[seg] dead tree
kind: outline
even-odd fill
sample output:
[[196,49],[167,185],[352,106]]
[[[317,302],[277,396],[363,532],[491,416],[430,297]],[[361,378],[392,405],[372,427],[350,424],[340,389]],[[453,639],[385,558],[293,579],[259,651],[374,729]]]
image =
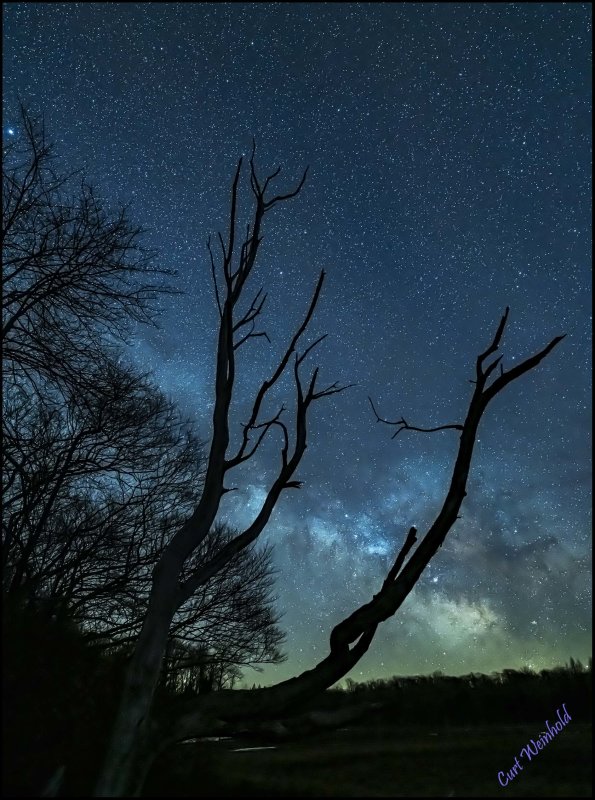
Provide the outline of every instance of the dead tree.
[[[142,628],[131,661],[112,737],[96,790],[98,796],[119,796],[138,791],[154,749],[153,737],[155,726],[151,718],[152,699],[160,674],[172,619],[180,607],[239,553],[255,541],[266,525],[276,504],[284,490],[301,486],[294,475],[307,447],[307,415],[314,402],[346,389],[334,382],[322,388],[318,386],[319,371],[316,367],[305,381],[302,374],[306,358],[325,337],[320,337],[306,346],[301,341],[313,315],[324,282],[324,271],[319,277],[303,320],[291,338],[271,376],[260,385],[236,450],[230,454],[230,408],[233,396],[237,352],[253,339],[266,337],[266,332],[255,330],[268,295],[261,289],[255,293],[249,305],[241,307],[249,277],[253,271],[262,237],[262,226],[265,215],[280,203],[295,197],[304,185],[307,169],[296,188],[286,193],[271,195],[271,186],[279,174],[280,168],[262,181],[256,173],[253,150],[249,163],[251,191],[254,203],[252,218],[240,243],[238,231],[238,191],[243,159],[238,163],[232,185],[230,219],[226,241],[219,233],[222,278],[217,276],[216,257],[210,239],[208,246],[215,295],[219,316],[212,436],[202,496],[194,512],[168,544],[153,572],[150,596]],[[249,527],[224,544],[211,559],[194,570],[188,570],[187,565],[214,525],[222,497],[230,488],[224,484],[229,472],[253,457],[269,433],[280,431],[280,466],[260,510]],[[292,369],[295,386],[294,434],[290,435],[283,405],[275,414],[263,419],[265,401],[282,376]]]
[[[412,528],[377,594],[335,627],[330,634],[329,654],[312,669],[275,686],[248,691],[220,692],[215,695],[186,702],[160,730],[154,744],[160,748],[187,738],[217,733],[229,733],[269,721],[269,727],[280,724],[286,728],[287,719],[298,718],[305,703],[333,684],[354,667],[370,646],[378,625],[396,612],[414,587],[425,568],[437,552],[455,521],[466,494],[467,480],[479,424],[490,401],[510,383],[538,365],[565,336],[557,336],[542,350],[506,371],[502,368],[500,356],[487,363],[490,356],[498,350],[508,318],[507,307],[490,346],[476,358],[475,377],[471,382],[475,385],[464,422],[439,426],[430,430],[461,430],[459,445],[450,485],[441,509],[433,523],[406,563],[407,557],[417,541],[417,529]],[[393,422],[382,419],[375,410],[377,420],[404,429],[427,431],[431,429],[409,425],[403,419]],[[497,377],[492,377],[499,366]]]
[[[557,336],[542,350],[505,372],[501,365],[502,355],[487,363],[488,358],[498,350],[508,317],[507,307],[490,346],[477,357],[473,392],[464,423],[440,426],[431,430],[454,429],[461,431],[459,445],[449,489],[441,509],[433,523],[406,563],[405,560],[417,541],[417,528],[411,527],[403,546],[377,594],[334,628],[330,635],[330,654],[312,669],[272,687],[244,692],[223,692],[202,701],[189,702],[185,712],[172,721],[167,740],[171,742],[213,731],[232,731],[252,720],[278,719],[298,712],[303,703],[330,686],[351,670],[368,649],[379,624],[394,615],[411,591],[427,565],[437,552],[455,521],[465,496],[469,471],[479,423],[490,401],[510,383],[537,366],[564,337]],[[402,421],[392,422],[376,416],[379,421],[405,428],[427,431]],[[499,365],[499,374],[489,382]]]
[[[2,317],[4,388],[2,467],[4,507],[1,550],[3,595],[13,608],[42,605],[53,618],[71,618],[81,624],[85,637],[110,649],[123,649],[138,638],[151,583],[151,573],[166,543],[193,511],[201,495],[203,476],[202,446],[173,405],[142,375],[122,361],[118,343],[127,339],[136,323],[152,323],[160,295],[175,293],[163,281],[175,273],[154,266],[152,253],[142,246],[142,230],[130,222],[126,208],[111,213],[79,173],[64,173],[41,124],[21,108],[21,133],[4,148],[1,239],[3,259]],[[270,594],[270,563],[266,552],[245,548],[201,586],[175,614],[168,642],[209,649],[209,667],[221,683],[235,678],[238,665],[279,660],[282,639]],[[182,583],[233,536],[214,525],[186,563]],[[165,662],[161,673],[166,679],[176,672]]]
[[[229,733],[269,720],[282,720],[300,713],[304,703],[332,685],[354,667],[368,649],[379,624],[394,615],[411,591],[427,565],[439,549],[455,521],[465,496],[468,476],[479,423],[490,401],[511,382],[537,366],[564,337],[556,337],[542,350],[505,372],[501,365],[501,355],[487,364],[489,357],[498,350],[508,317],[507,307],[490,346],[477,358],[473,392],[464,423],[440,426],[434,430],[453,429],[462,431],[450,486],[441,509],[434,522],[410,557],[406,560],[417,541],[417,529],[411,528],[402,547],[377,594],[334,628],[330,635],[329,654],[312,669],[272,687],[248,691],[221,692],[211,696],[186,702],[171,720],[168,727],[153,732],[155,747],[162,748],[176,741],[217,732]],[[376,416],[381,422],[411,429],[428,430],[407,424],[402,420],[391,422]],[[489,382],[499,365],[499,374]]]
[[[167,721],[151,719],[151,702],[161,667],[171,621],[177,609],[236,554],[258,538],[283,490],[300,486],[293,476],[306,448],[308,410],[314,401],[343,390],[336,384],[317,389],[318,368],[305,385],[299,372],[306,357],[324,336],[298,352],[298,345],[313,315],[325,275],[321,273],[306,315],[270,378],[261,383],[237,450],[229,457],[229,415],[233,392],[236,351],[250,339],[266,335],[255,328],[266,298],[261,289],[243,314],[237,310],[260,245],[262,218],[274,205],[299,193],[306,175],[294,191],[267,199],[266,193],[278,170],[261,183],[255,173],[253,153],[250,163],[250,183],[255,202],[254,216],[234,263],[237,247],[237,199],[242,160],[238,165],[232,187],[230,224],[227,243],[219,236],[223,267],[223,283],[219,285],[213,252],[209,244],[213,279],[220,319],[212,439],[203,494],[196,510],[171,541],[155,569],[147,612],[131,663],[115,728],[96,790],[97,796],[138,795],[147,770],[155,753],[174,742],[218,732],[231,732],[270,720],[280,720],[299,713],[304,702],[335,683],[349,671],[367,651],[379,624],[397,612],[454,523],[464,498],[478,425],[490,401],[509,383],[538,365],[564,337],[556,337],[542,350],[505,373],[499,356],[488,364],[487,360],[499,347],[508,316],[507,308],[490,346],[477,358],[474,389],[464,423],[439,427],[460,430],[460,443],[450,486],[440,513],[406,563],[407,557],[418,540],[413,527],[377,595],[335,627],[330,636],[330,653],[318,665],[296,677],[265,689],[211,693],[178,703]],[[272,429],[281,431],[280,469],[253,524],[226,544],[210,560],[181,581],[185,563],[209,532],[227,487],[223,484],[228,472],[251,458]],[[264,421],[259,418],[265,397],[287,368],[292,356],[296,395],[294,440],[282,418],[284,407]],[[416,428],[400,420],[401,428]],[[500,364],[500,374],[492,376]]]

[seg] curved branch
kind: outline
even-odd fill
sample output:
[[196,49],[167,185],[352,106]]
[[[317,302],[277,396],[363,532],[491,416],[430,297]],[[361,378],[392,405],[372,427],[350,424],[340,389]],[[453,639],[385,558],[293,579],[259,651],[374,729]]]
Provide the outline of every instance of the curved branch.
[[459,424],[450,424],[429,428],[425,428],[409,425],[402,416],[401,419],[394,421],[390,421],[381,417],[377,412],[372,400],[371,397],[368,397],[372,409],[376,417],[376,421],[392,426],[399,426],[397,430],[391,438],[395,438],[402,430],[410,430],[418,432],[434,432],[449,429],[463,430],[463,425]]

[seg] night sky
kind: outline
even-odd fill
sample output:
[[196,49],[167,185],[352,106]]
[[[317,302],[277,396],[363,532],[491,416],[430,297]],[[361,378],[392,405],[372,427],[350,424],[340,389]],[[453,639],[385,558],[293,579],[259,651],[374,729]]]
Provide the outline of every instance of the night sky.
[[[505,369],[564,332],[568,338],[535,370],[510,386],[490,406],[480,429],[463,515],[397,616],[382,625],[370,650],[351,675],[356,679],[441,671],[454,674],[528,665],[539,669],[591,654],[590,623],[590,339],[591,335],[590,78],[591,7],[587,4],[130,3],[13,3],[4,5],[4,138],[18,135],[17,98],[45,118],[47,130],[68,167],[81,167],[111,207],[130,201],[132,220],[149,228],[144,242],[159,251],[159,264],[177,270],[184,296],[163,299],[159,330],[140,328],[129,355],[172,396],[208,439],[213,388],[216,312],[205,244],[208,234],[226,227],[230,182],[238,156],[249,153],[254,134],[261,174],[283,165],[280,187],[292,187],[307,164],[311,167],[303,193],[267,216],[261,256],[250,287],[269,289],[265,320],[272,345],[259,338],[241,350],[232,429],[238,435],[255,389],[268,374],[309,302],[320,268],[328,274],[310,336],[330,334],[317,353],[323,380],[358,384],[316,405],[311,416],[309,446],[298,472],[303,489],[285,492],[262,539],[275,543],[278,603],[287,637],[287,663],[246,675],[249,684],[293,675],[325,656],[331,627],[377,591],[411,524],[424,534],[447,490],[458,440],[457,431],[398,435],[375,421],[366,397],[372,395],[381,414],[427,426],[464,421],[476,354],[487,347],[506,304],[512,309],[503,344]],[[244,525],[254,516],[279,463],[279,442],[273,438],[224,500],[221,517]],[[292,401],[289,384],[278,395]]]

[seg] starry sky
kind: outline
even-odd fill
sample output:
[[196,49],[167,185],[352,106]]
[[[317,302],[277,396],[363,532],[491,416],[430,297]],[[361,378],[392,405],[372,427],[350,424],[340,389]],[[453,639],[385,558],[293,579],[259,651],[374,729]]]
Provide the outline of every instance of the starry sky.
[[[315,356],[324,380],[358,385],[316,405],[311,416],[309,445],[297,475],[304,488],[284,494],[262,539],[274,543],[278,602],[287,636],[287,663],[247,675],[248,682],[269,683],[311,667],[325,654],[331,627],[377,591],[411,524],[423,534],[443,502],[459,440],[455,430],[429,435],[404,432],[393,441],[388,427],[376,424],[366,397],[372,395],[381,414],[428,426],[463,421],[476,355],[490,342],[505,305],[512,309],[503,344],[505,369],[563,332],[568,337],[537,369],[511,385],[490,406],[480,429],[463,515],[395,618],[383,624],[352,677],[357,680],[438,671],[455,674],[528,665],[539,669],[591,654],[590,621],[591,272],[590,143],[591,6],[583,3],[187,3],[5,3],[3,137],[17,135],[17,99],[45,117],[46,128],[68,166],[82,168],[110,206],[130,202],[130,217],[148,229],[144,243],[159,250],[158,263],[176,270],[185,295],[163,299],[159,329],[140,328],[128,355],[157,379],[208,439],[212,404],[216,315],[205,242],[208,234],[226,227],[230,182],[237,159],[257,140],[256,162],[262,174],[283,165],[280,187],[289,187],[311,165],[303,193],[267,216],[264,240],[251,285],[269,289],[265,321],[271,344],[260,338],[241,350],[233,417],[236,437],[260,382],[270,371],[306,307],[321,268],[328,274],[310,335],[329,334]],[[221,516],[239,526],[252,521],[276,472],[280,444],[274,438],[236,479],[237,491],[225,497]],[[281,385],[280,395],[292,400],[290,386]]]

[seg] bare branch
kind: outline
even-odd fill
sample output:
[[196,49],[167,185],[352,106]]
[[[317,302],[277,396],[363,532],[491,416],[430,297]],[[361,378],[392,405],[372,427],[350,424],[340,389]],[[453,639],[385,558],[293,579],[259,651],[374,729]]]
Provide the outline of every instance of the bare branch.
[[[386,580],[380,593],[367,604],[361,607],[337,627],[340,633],[334,633],[335,646],[344,649],[364,635],[370,635],[375,625],[395,613],[416,583],[424,569],[440,547],[453,524],[460,517],[459,511],[466,493],[467,480],[479,424],[488,403],[505,385],[539,364],[564,337],[560,336],[552,340],[543,350],[497,378],[491,386],[484,390],[485,374],[481,369],[469,406],[462,432],[450,486],[441,510],[423,540],[401,572],[392,580]],[[498,347],[508,314],[508,309],[499,325],[495,338],[487,351],[478,358],[477,364],[481,367],[481,361]],[[398,562],[388,575],[401,569],[402,561],[399,554]],[[414,540],[408,537],[411,546]]]
[[300,181],[296,188],[292,191],[286,194],[278,195],[264,203],[264,208],[267,210],[273,206],[278,203],[292,198],[299,194],[305,183],[309,167],[306,168]]
[[507,371],[501,370],[500,374],[484,392],[484,396],[487,402],[490,400],[508,384],[535,367],[566,337],[566,334],[555,337],[544,349]]
[[326,397],[343,392],[344,391],[357,385],[358,384],[353,383],[351,384],[341,385],[337,381],[321,390],[311,393],[311,399],[314,400],[320,399]]
[[501,362],[503,357],[502,355],[497,358],[489,365],[486,368],[483,375],[485,381],[495,369],[500,364],[501,373],[503,368]]
[[483,363],[487,357],[497,350],[499,346],[508,318],[509,312],[509,307],[507,306],[498,326],[497,330],[491,344],[483,353],[478,356],[476,364],[476,374],[478,383],[482,379],[485,381],[486,376],[483,371]]
[[306,349],[301,355],[297,355],[297,365],[301,364],[313,349],[325,339],[329,334],[323,334],[306,348]]
[[235,239],[237,204],[237,192],[239,179],[241,172],[243,158],[239,158],[237,167],[232,186],[232,192],[230,217],[227,254],[221,239],[221,243],[224,255],[224,271],[226,278],[231,286],[232,274],[232,270],[231,266],[233,255]]
[[265,331],[255,332],[255,325],[254,321],[251,321],[251,327],[249,331],[239,340],[233,344],[233,349],[236,350],[240,348],[244,343],[250,339],[257,338],[266,338],[270,345],[270,339],[268,335]]
[[433,432],[450,429],[463,430],[463,425],[459,424],[450,424],[439,426],[432,428],[422,428],[417,426],[413,426],[406,422],[404,418],[394,421],[390,421],[381,417],[377,412],[372,400],[371,397],[368,397],[370,404],[375,415],[377,422],[381,422],[390,426],[398,426],[398,428],[391,438],[395,438],[402,430],[410,430],[418,432]]
[[216,270],[214,258],[211,245],[211,238],[209,235],[207,242],[207,248],[209,252],[210,258],[211,269],[212,279],[214,287],[216,300],[219,313],[219,317],[221,318],[223,314],[218,285],[216,274]]
[[324,270],[320,274],[313,296],[306,314],[301,324],[294,335],[272,376],[269,380],[263,381],[256,395],[249,420],[244,429],[243,439],[235,456],[226,461],[226,470],[240,463],[249,441],[249,430],[255,426],[264,399],[267,393],[277,382],[283,373],[291,355],[295,350],[297,343],[307,327],[313,315],[322,287],[325,275]]
[[279,420],[286,408],[282,405],[280,409],[274,417],[262,423],[253,425],[251,426],[251,430],[261,430],[261,432],[252,448],[248,452],[244,453],[241,457],[233,466],[235,466],[248,460],[255,454],[271,427],[277,425],[282,427],[286,435],[287,432],[286,426]]
[[390,570],[384,582],[383,587],[384,588],[395,580],[402,566],[407,555],[417,540],[416,535],[417,531],[416,527],[412,526],[408,533],[405,541],[397,557],[393,566]]
[[265,292],[261,299],[261,294],[263,293],[263,289],[261,288],[252,301],[249,308],[242,318],[233,325],[233,331],[234,333],[245,325],[253,321],[261,313],[268,296]]
[[263,188],[263,196],[266,191],[270,182],[274,180],[280,173],[281,171],[281,167],[280,165],[277,169],[266,178]]

